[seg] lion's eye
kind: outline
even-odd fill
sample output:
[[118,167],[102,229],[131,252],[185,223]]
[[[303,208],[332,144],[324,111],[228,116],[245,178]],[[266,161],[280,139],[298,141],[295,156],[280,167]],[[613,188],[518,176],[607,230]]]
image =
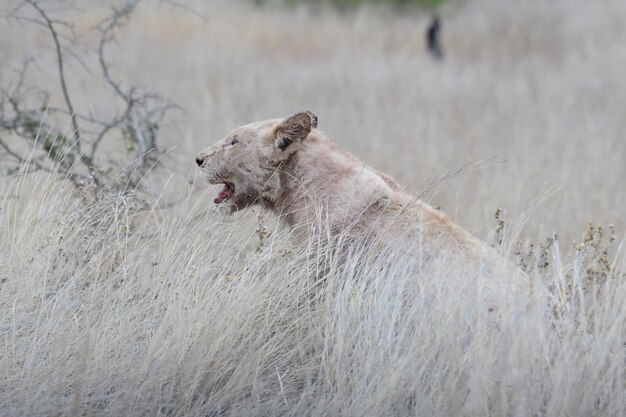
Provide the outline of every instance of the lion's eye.
[[238,141],[236,138],[234,138],[228,142],[227,146],[232,146],[239,142]]

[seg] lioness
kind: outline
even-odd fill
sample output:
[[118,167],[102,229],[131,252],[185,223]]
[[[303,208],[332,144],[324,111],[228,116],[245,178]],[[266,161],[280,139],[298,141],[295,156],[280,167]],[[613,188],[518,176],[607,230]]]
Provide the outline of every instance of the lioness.
[[508,280],[509,271],[523,280],[513,279],[519,284],[528,278],[515,267],[509,265],[488,246],[429,205],[411,196],[390,176],[372,168],[327,138],[317,127],[318,117],[307,110],[284,118],[256,122],[236,128],[222,140],[200,152],[195,160],[204,179],[212,184],[224,184],[213,201],[229,213],[257,204],[275,213],[281,222],[291,228],[299,241],[305,243],[312,238],[317,241],[320,234],[330,239],[337,235],[344,244],[366,237],[365,241],[379,243],[395,236],[403,236],[413,243],[419,242],[419,259],[432,259],[442,254],[450,260],[460,263],[470,275],[492,276],[498,275]]

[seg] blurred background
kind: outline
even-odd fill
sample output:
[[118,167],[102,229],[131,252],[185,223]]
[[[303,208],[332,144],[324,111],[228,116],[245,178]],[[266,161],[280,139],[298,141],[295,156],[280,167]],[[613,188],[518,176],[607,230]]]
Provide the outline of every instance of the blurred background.
[[[236,126],[257,120],[285,116],[300,110],[311,110],[319,116],[319,126],[330,138],[378,169],[388,172],[413,193],[424,192],[424,198],[481,237],[495,225],[494,213],[499,207],[512,222],[522,226],[522,236],[536,240],[556,233],[567,239],[579,239],[589,222],[615,225],[620,236],[625,230],[626,183],[626,1],[591,2],[583,0],[525,1],[469,0],[187,1],[141,1],[112,32],[104,53],[111,76],[119,86],[130,91],[133,85],[176,103],[158,125],[157,145],[165,154],[143,184],[154,193],[165,192],[162,201],[174,201],[188,193],[206,201],[207,209],[213,209],[212,195],[196,177],[194,158],[198,151],[220,139]],[[124,107],[99,68],[98,41],[107,18],[129,2],[109,1],[55,2],[37,2],[55,22],[71,22],[71,27],[58,23],[68,89],[76,112],[95,119],[110,119],[124,113]],[[20,1],[0,0],[0,84],[6,92],[16,88],[23,73],[21,104],[37,109],[43,101],[32,91],[46,91],[46,107],[64,107],[54,42],[36,10]],[[113,171],[136,150],[132,138],[112,131],[106,135],[95,158],[98,164]],[[5,126],[0,138],[20,155],[31,145]],[[48,124],[72,132],[70,124],[63,112],[43,111]],[[10,175],[15,158],[0,148],[0,164],[5,175]],[[3,118],[11,120],[11,102],[5,101]],[[84,127],[83,139],[89,144],[89,127]],[[24,61],[29,63],[28,72],[22,72]]]

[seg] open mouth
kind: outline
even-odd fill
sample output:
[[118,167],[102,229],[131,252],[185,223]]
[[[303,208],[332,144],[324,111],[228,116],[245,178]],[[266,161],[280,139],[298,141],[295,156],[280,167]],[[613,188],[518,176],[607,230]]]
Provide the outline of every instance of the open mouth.
[[223,187],[214,200],[215,205],[216,204],[220,204],[221,203],[230,197],[234,194],[235,188],[234,184],[230,183],[224,183]]

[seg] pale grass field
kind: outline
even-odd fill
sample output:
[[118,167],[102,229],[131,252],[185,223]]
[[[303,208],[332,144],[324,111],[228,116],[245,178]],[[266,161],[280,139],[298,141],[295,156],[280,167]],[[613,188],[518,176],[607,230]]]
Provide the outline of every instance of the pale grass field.
[[[164,148],[175,147],[147,182],[152,193],[114,194],[87,205],[66,184],[43,175],[4,176],[0,185],[0,416],[92,415],[97,416],[347,416],[462,415],[551,416],[626,415],[626,261],[624,255],[626,156],[626,2],[549,1],[545,2],[476,1],[444,11],[446,60],[433,63],[422,49],[426,15],[398,15],[372,7],[342,16],[330,10],[256,10],[229,2],[193,3],[206,20],[163,4],[145,3],[121,34],[110,54],[117,77],[127,82],[141,82],[166,94],[185,108],[166,129]],[[536,304],[530,309],[514,305],[498,317],[486,314],[479,301],[480,280],[465,280],[463,266],[444,255],[427,268],[419,267],[419,243],[406,241],[381,253],[355,248],[346,261],[328,248],[293,247],[287,232],[265,218],[271,236],[258,252],[257,211],[224,218],[213,213],[213,191],[195,177],[194,154],[241,123],[288,114],[305,108],[317,113],[321,130],[372,165],[393,175],[412,192],[426,191],[425,198],[481,237],[494,242],[495,210],[504,209],[506,223],[500,252],[514,258],[519,239],[534,243],[536,256],[544,239],[558,232],[560,239],[536,259],[522,262],[538,283]],[[23,54],[45,54],[30,82],[54,86],[45,35],[0,23],[0,81],[7,81]],[[116,104],[96,80],[72,64],[70,86],[80,109],[111,114]],[[597,233],[576,251],[570,240],[580,241],[590,222],[615,225],[615,240]],[[104,3],[83,3],[90,11],[74,15],[87,28],[107,11]],[[466,162],[479,165],[429,188],[432,181]],[[165,211],[156,204],[188,195],[181,203]],[[120,155],[111,143],[102,160]],[[327,273],[324,283],[316,282],[321,264]],[[10,166],[9,158],[0,154],[0,166]]]

